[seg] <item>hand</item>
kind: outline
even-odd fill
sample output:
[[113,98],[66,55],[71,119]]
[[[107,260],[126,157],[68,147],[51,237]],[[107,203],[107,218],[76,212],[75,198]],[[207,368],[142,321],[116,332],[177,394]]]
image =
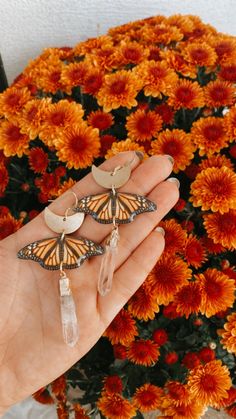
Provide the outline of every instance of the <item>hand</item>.
[[[137,155],[133,152],[121,153],[101,165],[106,171],[132,160],[132,176],[121,190],[144,195],[157,204],[157,211],[138,215],[133,222],[119,227],[120,237],[115,275],[111,292],[102,298],[97,292],[97,283],[101,257],[97,256],[85,261],[82,266],[69,272],[73,294],[75,300],[80,330],[80,339],[74,348],[68,347],[62,339],[58,285],[59,271],[49,271],[44,269],[36,262],[17,259],[17,252],[28,243],[56,235],[46,226],[42,213],[14,234],[0,242],[0,262],[1,270],[0,293],[0,415],[13,404],[23,399],[61,375],[90,350],[119,311],[140,286],[159,258],[164,248],[164,236],[159,232],[154,230],[160,221],[169,211],[177,201],[179,193],[175,182],[164,181],[172,171],[171,161],[165,156],[154,156],[146,160],[141,165]],[[98,224],[91,216],[86,216],[84,223],[74,235],[88,238],[98,243],[102,243],[111,230],[111,225]],[[103,191],[89,174],[74,186],[73,190],[79,198]],[[74,198],[71,192],[66,192],[49,206],[53,212],[63,216],[67,207],[72,207]]]

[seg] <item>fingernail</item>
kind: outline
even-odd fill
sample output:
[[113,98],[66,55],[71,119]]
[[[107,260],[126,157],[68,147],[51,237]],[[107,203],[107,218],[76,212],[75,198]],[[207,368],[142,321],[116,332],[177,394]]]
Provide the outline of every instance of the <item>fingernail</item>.
[[140,160],[141,161],[142,161],[144,157],[144,153],[141,151],[135,151],[135,153]]
[[178,179],[174,177],[171,177],[166,180],[173,183],[175,183],[179,190],[180,186],[180,183]]
[[173,157],[169,155],[165,155],[166,158],[170,161],[173,166],[174,164],[174,158]]
[[158,227],[153,230],[163,235],[164,238],[165,234],[165,231],[162,227]]

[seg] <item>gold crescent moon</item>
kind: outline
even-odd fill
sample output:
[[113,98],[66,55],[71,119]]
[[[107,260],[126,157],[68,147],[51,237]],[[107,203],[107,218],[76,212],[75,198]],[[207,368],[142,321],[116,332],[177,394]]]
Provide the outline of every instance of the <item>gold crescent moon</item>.
[[118,188],[122,186],[127,182],[130,177],[131,172],[131,168],[130,164],[127,164],[117,169],[113,175],[113,171],[104,171],[94,165],[92,165],[92,174],[97,184],[104,187],[109,189],[113,187]]
[[84,219],[85,214],[83,213],[76,213],[70,216],[60,216],[54,213],[47,207],[46,207],[44,211],[44,218],[45,222],[49,228],[53,231],[57,233],[62,233],[69,234],[77,230],[81,225]]

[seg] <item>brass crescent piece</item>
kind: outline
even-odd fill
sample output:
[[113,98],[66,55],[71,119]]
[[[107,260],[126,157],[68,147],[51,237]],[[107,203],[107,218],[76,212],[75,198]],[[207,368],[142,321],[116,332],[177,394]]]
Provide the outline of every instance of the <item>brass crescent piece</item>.
[[85,214],[79,212],[69,216],[66,215],[62,216],[53,213],[47,206],[44,211],[44,218],[45,222],[49,228],[53,231],[57,233],[61,233],[68,234],[72,233],[78,229],[81,225],[83,222]]
[[131,167],[130,163],[120,167],[115,168],[113,171],[105,171],[99,168],[94,165],[92,167],[92,173],[93,177],[97,184],[104,187],[109,189],[113,187],[118,188],[122,186],[127,182],[130,177],[131,173]]

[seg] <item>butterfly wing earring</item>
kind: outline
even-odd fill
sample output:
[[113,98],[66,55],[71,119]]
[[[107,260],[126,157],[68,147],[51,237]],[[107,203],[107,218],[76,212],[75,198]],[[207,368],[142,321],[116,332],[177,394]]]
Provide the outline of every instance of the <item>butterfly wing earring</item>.
[[82,237],[74,238],[66,235],[76,231],[83,223],[84,217],[84,213],[75,213],[69,216],[68,214],[70,207],[66,210],[64,216],[55,215],[47,206],[44,211],[44,221],[53,232],[61,234],[59,236],[36,241],[25,246],[18,252],[17,256],[21,259],[31,260],[37,262],[44,268],[50,270],[60,270],[59,286],[60,300],[61,317],[63,337],[66,344],[72,347],[77,343],[79,336],[78,324],[75,304],[70,285],[69,278],[63,269],[71,269],[78,268],[88,258],[92,256],[100,255],[104,253],[103,247],[97,244],[92,241]]
[[118,192],[115,190],[125,184],[131,176],[131,161],[123,166],[116,166],[113,171],[108,172],[100,169],[93,165],[92,168],[92,174],[96,183],[110,190],[106,192],[85,197],[78,201],[75,211],[82,212],[89,214],[98,222],[104,224],[113,224],[112,231],[106,242],[105,251],[100,270],[98,284],[98,290],[101,295],[106,295],[110,290],[112,286],[112,281],[115,268],[115,260],[118,248],[119,234],[118,225],[132,222],[135,216],[142,213],[156,210],[156,205],[146,198],[140,195],[130,193]]

